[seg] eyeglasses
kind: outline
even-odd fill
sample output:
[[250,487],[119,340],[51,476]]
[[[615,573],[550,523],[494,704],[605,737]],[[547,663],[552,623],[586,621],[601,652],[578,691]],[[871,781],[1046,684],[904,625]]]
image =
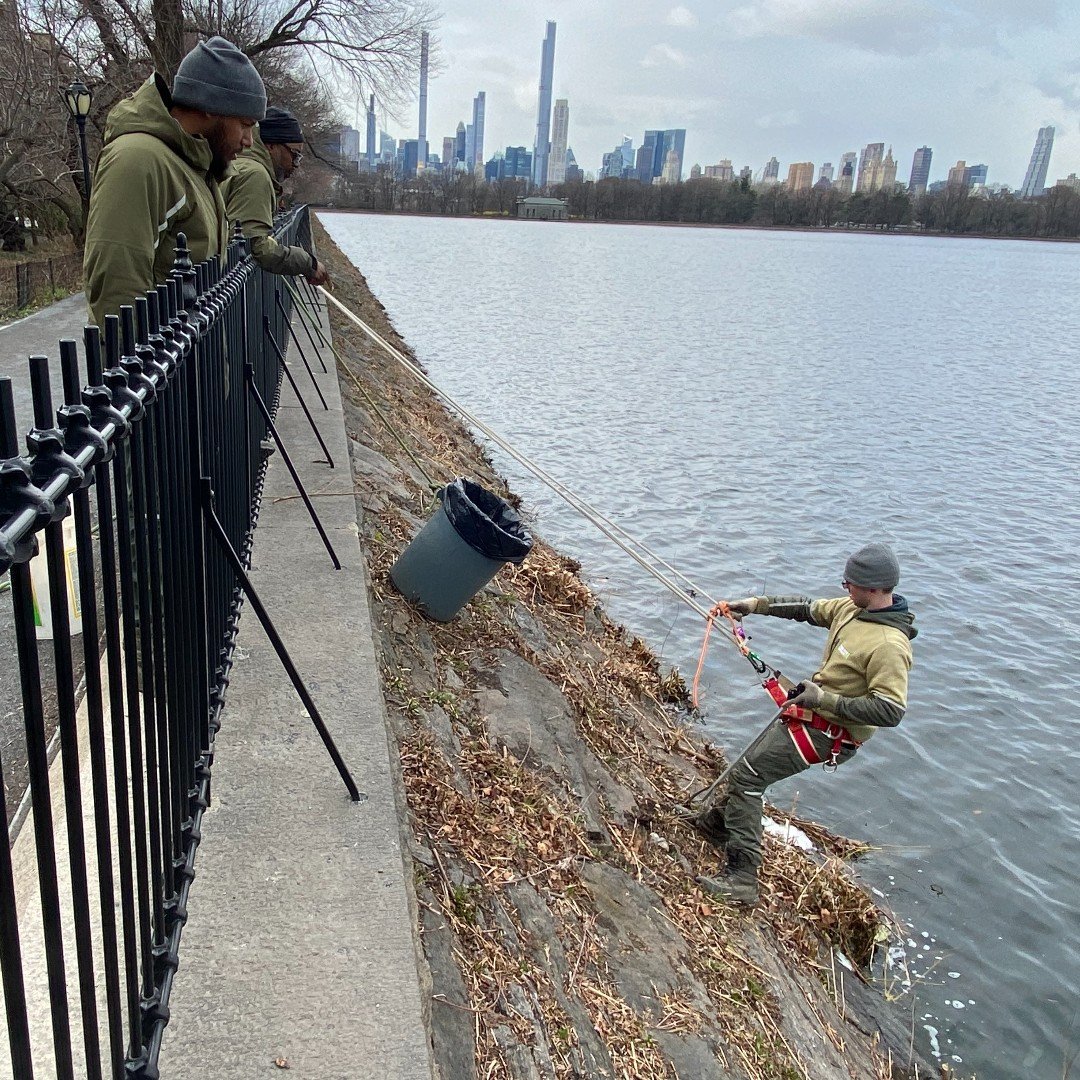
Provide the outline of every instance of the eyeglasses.
[[299,166],[303,158],[303,154],[302,150],[296,150],[287,144],[283,144],[290,154],[293,167]]
[[846,579],[841,582],[843,588],[846,590],[851,587],[851,583]]

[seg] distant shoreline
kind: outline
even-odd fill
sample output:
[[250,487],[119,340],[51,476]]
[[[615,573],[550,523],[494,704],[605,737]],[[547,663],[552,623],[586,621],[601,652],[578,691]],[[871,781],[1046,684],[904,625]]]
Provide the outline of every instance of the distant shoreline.
[[[1073,244],[1080,243],[1080,237],[1051,237],[1012,235],[993,233],[965,233],[915,229],[853,228],[770,225],[750,223],[730,223],[609,220],[595,219],[587,220],[574,218],[563,221],[541,223],[559,225],[589,225],[645,226],[667,228],[735,230],[865,236],[916,237],[937,237],[949,239],[978,239],[1027,242]],[[312,210],[344,214],[417,218],[439,218],[451,220],[474,220],[503,222],[525,220],[509,215],[469,214],[448,214],[418,211],[382,211],[363,208],[320,205],[310,204]]]

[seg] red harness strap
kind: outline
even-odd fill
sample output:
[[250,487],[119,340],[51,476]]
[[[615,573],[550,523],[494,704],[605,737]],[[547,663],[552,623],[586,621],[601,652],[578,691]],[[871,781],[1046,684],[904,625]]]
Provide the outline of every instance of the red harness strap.
[[[841,750],[846,746],[856,748],[862,744],[853,738],[845,727],[827,720],[819,714],[796,705],[791,705],[784,709],[782,718],[800,756],[809,765],[823,763],[828,767],[836,767]],[[821,731],[833,740],[828,758],[821,758],[807,730],[808,727]],[[787,704],[787,693],[775,678],[766,679],[763,684],[779,707]]]

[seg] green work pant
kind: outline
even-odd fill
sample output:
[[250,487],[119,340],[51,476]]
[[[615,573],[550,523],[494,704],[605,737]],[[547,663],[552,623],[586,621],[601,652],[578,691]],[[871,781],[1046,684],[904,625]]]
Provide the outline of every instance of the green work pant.
[[[756,869],[761,863],[761,848],[763,804],[765,790],[772,784],[810,768],[800,755],[785,726],[777,723],[753,750],[736,764],[729,778],[725,795],[714,805],[723,812],[725,826],[729,834],[727,850],[742,850]],[[813,729],[807,729],[820,757],[825,760],[831,755],[832,739],[824,733]],[[850,747],[844,747],[838,757],[838,765],[846,761],[856,752]]]

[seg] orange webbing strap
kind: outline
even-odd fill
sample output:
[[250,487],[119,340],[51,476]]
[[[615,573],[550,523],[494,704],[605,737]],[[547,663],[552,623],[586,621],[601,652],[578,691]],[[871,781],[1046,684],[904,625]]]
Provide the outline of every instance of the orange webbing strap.
[[699,706],[699,699],[698,695],[700,678],[704,665],[710,636],[714,625],[717,614],[725,614],[734,623],[735,621],[731,615],[728,606],[725,601],[720,601],[711,608],[707,617],[705,631],[697,665],[692,684],[692,704],[696,710]]

